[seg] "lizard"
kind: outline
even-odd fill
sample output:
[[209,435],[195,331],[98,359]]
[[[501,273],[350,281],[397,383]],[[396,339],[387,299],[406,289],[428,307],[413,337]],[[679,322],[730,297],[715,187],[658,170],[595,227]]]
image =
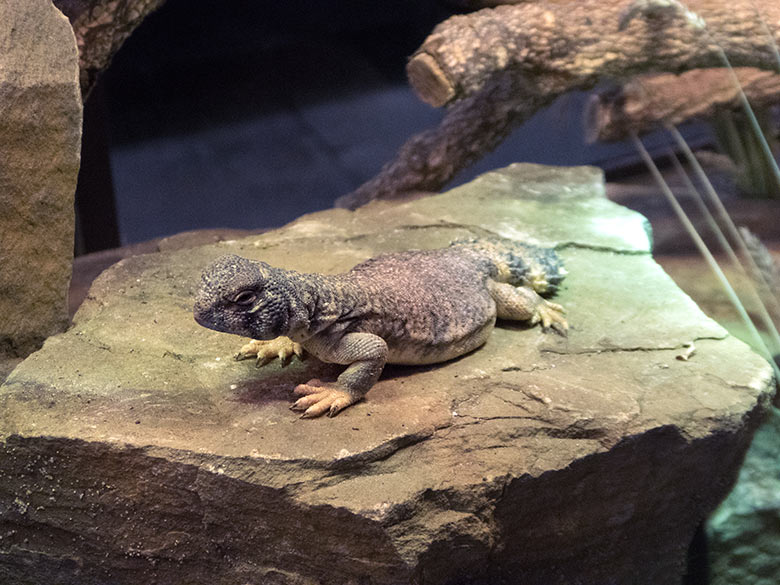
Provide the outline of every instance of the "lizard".
[[234,357],[238,359],[256,358],[258,367],[279,358],[284,366],[295,356],[303,357],[304,351],[325,362],[347,366],[336,382],[324,383],[315,379],[296,386],[294,393],[300,397],[290,406],[304,417],[333,416],[363,398],[379,378],[385,364],[424,365],[443,362],[471,352],[485,343],[498,318],[539,323],[566,336],[568,325],[563,307],[541,297],[557,292],[566,272],[555,250],[497,237],[456,240],[446,248],[389,253],[368,259],[342,274],[299,273],[231,254],[219,258],[203,271],[194,307],[194,319],[206,328],[252,338]]

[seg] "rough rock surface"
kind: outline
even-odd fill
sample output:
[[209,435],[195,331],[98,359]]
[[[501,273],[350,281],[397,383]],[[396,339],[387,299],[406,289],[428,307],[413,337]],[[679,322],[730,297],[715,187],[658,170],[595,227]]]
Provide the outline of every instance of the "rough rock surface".
[[70,19],[78,43],[79,55],[81,88],[85,102],[98,77],[108,66],[113,56],[144,18],[161,6],[165,0],[53,0],[54,4]]
[[47,0],[4,0],[0,5],[0,355],[0,363],[9,357],[26,355],[39,347],[45,338],[67,328],[68,318],[66,299],[73,253],[74,199],[80,155],[81,121],[82,111],[76,41],[68,20]]
[[707,525],[708,547],[710,562],[710,584],[715,585],[773,585],[780,582],[780,456],[780,411],[775,408],[766,423],[762,425],[756,433],[734,488],[709,519]]
[[[0,477],[0,583],[27,583],[401,584],[508,583],[541,584],[678,584],[687,546],[697,525],[728,491],[756,423],[771,395],[772,374],[766,362],[700,312],[651,259],[645,219],[606,200],[599,170],[514,165],[441,195],[402,204],[376,203],[355,212],[332,210],[309,215],[279,230],[237,241],[124,259],[97,279],[70,332],[54,337],[16,368],[0,389],[0,432],[3,438]],[[446,245],[450,240],[487,231],[556,247],[570,272],[556,300],[568,308],[569,339],[508,323],[496,329],[484,348],[441,366],[388,368],[366,400],[333,419],[302,420],[288,410],[293,385],[312,376],[333,377],[338,371],[310,360],[282,370],[229,359],[243,340],[201,328],[191,319],[192,300],[202,266],[228,251],[297,270],[341,271],[379,252]],[[697,351],[687,362],[677,359],[683,344],[693,341]]]

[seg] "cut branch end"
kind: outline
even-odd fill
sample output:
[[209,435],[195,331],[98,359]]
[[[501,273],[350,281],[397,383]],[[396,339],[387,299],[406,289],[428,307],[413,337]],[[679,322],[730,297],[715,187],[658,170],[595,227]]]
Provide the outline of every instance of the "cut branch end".
[[406,69],[409,80],[419,97],[425,102],[435,107],[440,107],[446,104],[454,98],[456,91],[434,58],[426,53],[419,53],[411,58]]

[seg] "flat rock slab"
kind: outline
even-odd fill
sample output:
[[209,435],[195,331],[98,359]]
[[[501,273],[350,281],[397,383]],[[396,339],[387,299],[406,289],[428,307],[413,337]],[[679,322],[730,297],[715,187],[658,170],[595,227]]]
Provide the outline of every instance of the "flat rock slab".
[[[3,453],[0,481],[0,582],[47,582],[68,583],[373,584],[522,583],[678,583],[686,549],[697,525],[728,491],[755,425],[774,390],[770,365],[704,315],[651,258],[647,223],[638,215],[607,201],[598,169],[513,165],[441,195],[402,204],[375,203],[357,211],[333,210],[309,215],[277,231],[212,245],[124,259],[99,277],[68,332],[54,337],[16,368],[0,389],[0,425]],[[388,367],[366,400],[332,419],[301,420],[289,410],[294,385],[311,377],[335,378],[340,370],[310,360],[260,369],[230,358],[244,340],[198,327],[190,316],[201,269],[221,254],[234,253],[300,271],[338,272],[380,252],[445,246],[453,239],[491,233],[557,248],[569,273],[556,300],[568,308],[569,338],[514,324],[500,324],[484,347],[450,363],[428,367]],[[697,349],[687,362],[678,358],[689,342]]]

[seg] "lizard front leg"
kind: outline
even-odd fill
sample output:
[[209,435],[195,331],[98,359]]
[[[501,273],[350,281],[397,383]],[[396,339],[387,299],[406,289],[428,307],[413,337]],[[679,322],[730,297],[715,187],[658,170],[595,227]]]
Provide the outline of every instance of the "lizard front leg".
[[294,355],[303,360],[304,352],[302,346],[298,343],[285,336],[281,336],[271,340],[253,340],[246,344],[234,355],[234,359],[239,360],[249,359],[255,357],[256,359],[256,367],[262,367],[277,358],[280,360],[282,367],[288,366]]
[[385,365],[388,354],[387,344],[382,338],[370,333],[350,333],[335,339],[329,337],[326,332],[306,341],[306,349],[323,361],[331,363],[348,364],[346,370],[340,375],[335,383],[323,383],[316,379],[297,386],[294,391],[298,395],[303,395],[290,408],[296,411],[303,411],[302,418],[314,418],[326,413],[332,417],[345,408],[362,399],[368,391],[377,381]]

